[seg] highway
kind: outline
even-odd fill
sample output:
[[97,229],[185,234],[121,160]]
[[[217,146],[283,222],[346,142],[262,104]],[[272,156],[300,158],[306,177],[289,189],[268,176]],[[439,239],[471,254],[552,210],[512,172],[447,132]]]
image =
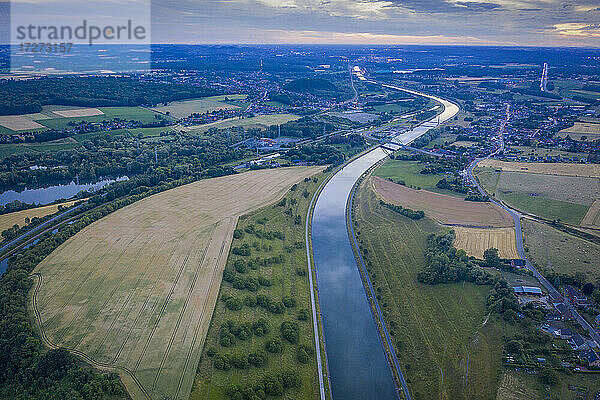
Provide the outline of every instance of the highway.
[[596,330],[581,316],[568,300],[564,299],[560,292],[537,270],[527,257],[524,248],[521,221],[522,214],[503,203],[492,198],[488,194],[474,177],[473,171],[477,164],[483,160],[488,159],[498,154],[504,150],[504,137],[505,127],[510,118],[510,111],[507,106],[507,113],[506,118],[501,124],[499,131],[499,147],[492,153],[485,157],[477,158],[470,163],[466,170],[469,179],[477,189],[481,195],[489,197],[491,202],[507,211],[514,221],[515,226],[517,249],[520,258],[525,259],[526,266],[540,282],[545,288],[549,292],[561,299],[572,314],[574,318],[596,343],[600,344],[600,336]]
[[0,248],[0,253],[1,253],[18,243],[32,235],[44,228],[46,228],[53,223],[65,216],[77,210],[82,207],[85,203],[81,204],[67,210],[35,227],[19,236],[1,247]]

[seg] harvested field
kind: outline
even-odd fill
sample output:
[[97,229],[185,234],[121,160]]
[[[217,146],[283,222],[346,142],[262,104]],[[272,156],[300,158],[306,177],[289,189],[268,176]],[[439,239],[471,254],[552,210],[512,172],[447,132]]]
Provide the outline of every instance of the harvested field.
[[45,128],[44,126],[26,117],[17,115],[8,115],[6,116],[0,116],[0,126],[2,126],[13,131],[21,131],[25,130]]
[[509,214],[499,207],[489,203],[464,201],[463,199],[448,195],[435,193],[423,190],[416,190],[373,176],[372,181],[374,189],[385,201],[416,210],[423,210],[425,214],[443,224],[468,226],[473,227],[511,227],[515,224]]
[[525,246],[528,251],[528,256],[533,263],[544,270],[573,276],[577,273],[584,273],[592,283],[600,279],[600,245],[588,241],[563,232],[548,225],[533,221],[529,219],[522,219],[522,226]]
[[594,201],[594,202],[582,220],[581,225],[585,227],[596,228],[600,228],[600,199]]
[[461,147],[471,147],[477,144],[478,144],[478,142],[468,141],[456,141],[450,144],[454,145],[452,146]]
[[469,256],[473,256],[479,259],[483,259],[484,251],[490,248],[495,248],[499,250],[499,255],[501,258],[512,259],[519,258],[516,247],[515,228],[474,228],[456,227],[454,230],[456,235],[454,245],[457,248],[465,250]]
[[[44,206],[28,209],[0,215],[0,232],[6,229],[11,227],[16,224],[22,227],[26,225],[25,218],[31,219],[35,217],[42,217],[47,215],[52,214],[58,211],[58,204]],[[76,201],[70,201],[68,202],[59,204],[68,207],[72,205]]]
[[587,141],[594,140],[600,138],[600,123],[582,122],[575,122],[574,126],[564,129],[559,132],[559,136],[566,137],[567,135],[576,140],[582,140],[582,137],[586,137]]
[[89,359],[92,364],[117,369],[133,399],[185,399],[189,397],[201,352],[215,304],[234,229],[239,216],[276,201],[295,183],[323,169],[319,167],[263,170],[200,181],[154,195],[121,209],[90,225],[63,244],[34,269],[41,276],[33,303],[43,323],[42,334],[51,343],[65,347]]
[[53,111],[53,113],[66,118],[83,117],[100,115],[104,115],[104,112],[96,108],[75,108],[77,109],[59,110]]
[[492,159],[480,161],[479,166],[493,168],[508,172],[523,172],[539,174],[584,177],[600,177],[600,164],[585,164],[563,163],[543,163],[521,162],[508,162]]

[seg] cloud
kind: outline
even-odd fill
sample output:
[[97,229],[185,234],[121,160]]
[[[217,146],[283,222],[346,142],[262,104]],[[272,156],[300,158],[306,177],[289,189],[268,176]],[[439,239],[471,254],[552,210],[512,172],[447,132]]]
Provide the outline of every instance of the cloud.
[[560,35],[567,36],[581,37],[600,38],[600,24],[573,23],[562,23],[554,25],[555,32]]

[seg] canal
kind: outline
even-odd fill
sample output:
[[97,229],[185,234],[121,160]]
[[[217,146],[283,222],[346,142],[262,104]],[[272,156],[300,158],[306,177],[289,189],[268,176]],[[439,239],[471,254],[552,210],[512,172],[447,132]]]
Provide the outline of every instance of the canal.
[[[317,200],[313,214],[311,235],[319,298],[330,378],[332,395],[335,400],[366,399],[397,399],[396,387],[365,291],[348,236],[345,217],[347,200],[353,186],[362,174],[387,155],[381,148],[375,148],[347,165],[335,174],[323,189]],[[445,108],[442,114],[408,132],[396,137],[397,142],[407,144],[437,125],[453,117],[459,110],[457,106],[440,98],[412,92],[439,101]],[[391,85],[383,85],[392,89],[403,90]]]

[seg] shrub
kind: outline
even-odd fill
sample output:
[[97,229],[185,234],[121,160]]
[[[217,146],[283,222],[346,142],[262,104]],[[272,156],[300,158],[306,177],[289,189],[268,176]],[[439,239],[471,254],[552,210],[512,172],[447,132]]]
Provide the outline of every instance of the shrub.
[[282,301],[285,306],[289,308],[297,306],[296,305],[296,299],[290,296],[285,296]]
[[284,321],[280,327],[281,334],[283,338],[291,343],[297,343],[299,339],[299,327],[296,322]]
[[233,297],[230,297],[226,302],[226,307],[230,310],[234,311],[241,310],[243,304],[241,300]]
[[309,320],[310,315],[307,309],[301,309],[299,312],[298,316],[298,320],[302,321],[306,321]]
[[234,263],[234,267],[236,271],[240,273],[244,273],[247,271],[247,267],[245,262],[242,260],[236,260]]
[[260,318],[252,324],[252,329],[253,333],[257,336],[264,336],[264,335],[269,333],[270,332],[270,328],[269,324],[267,320],[263,318]]
[[283,344],[279,339],[275,338],[270,338],[272,339],[268,339],[265,343],[265,350],[271,353],[281,353],[283,350]]

